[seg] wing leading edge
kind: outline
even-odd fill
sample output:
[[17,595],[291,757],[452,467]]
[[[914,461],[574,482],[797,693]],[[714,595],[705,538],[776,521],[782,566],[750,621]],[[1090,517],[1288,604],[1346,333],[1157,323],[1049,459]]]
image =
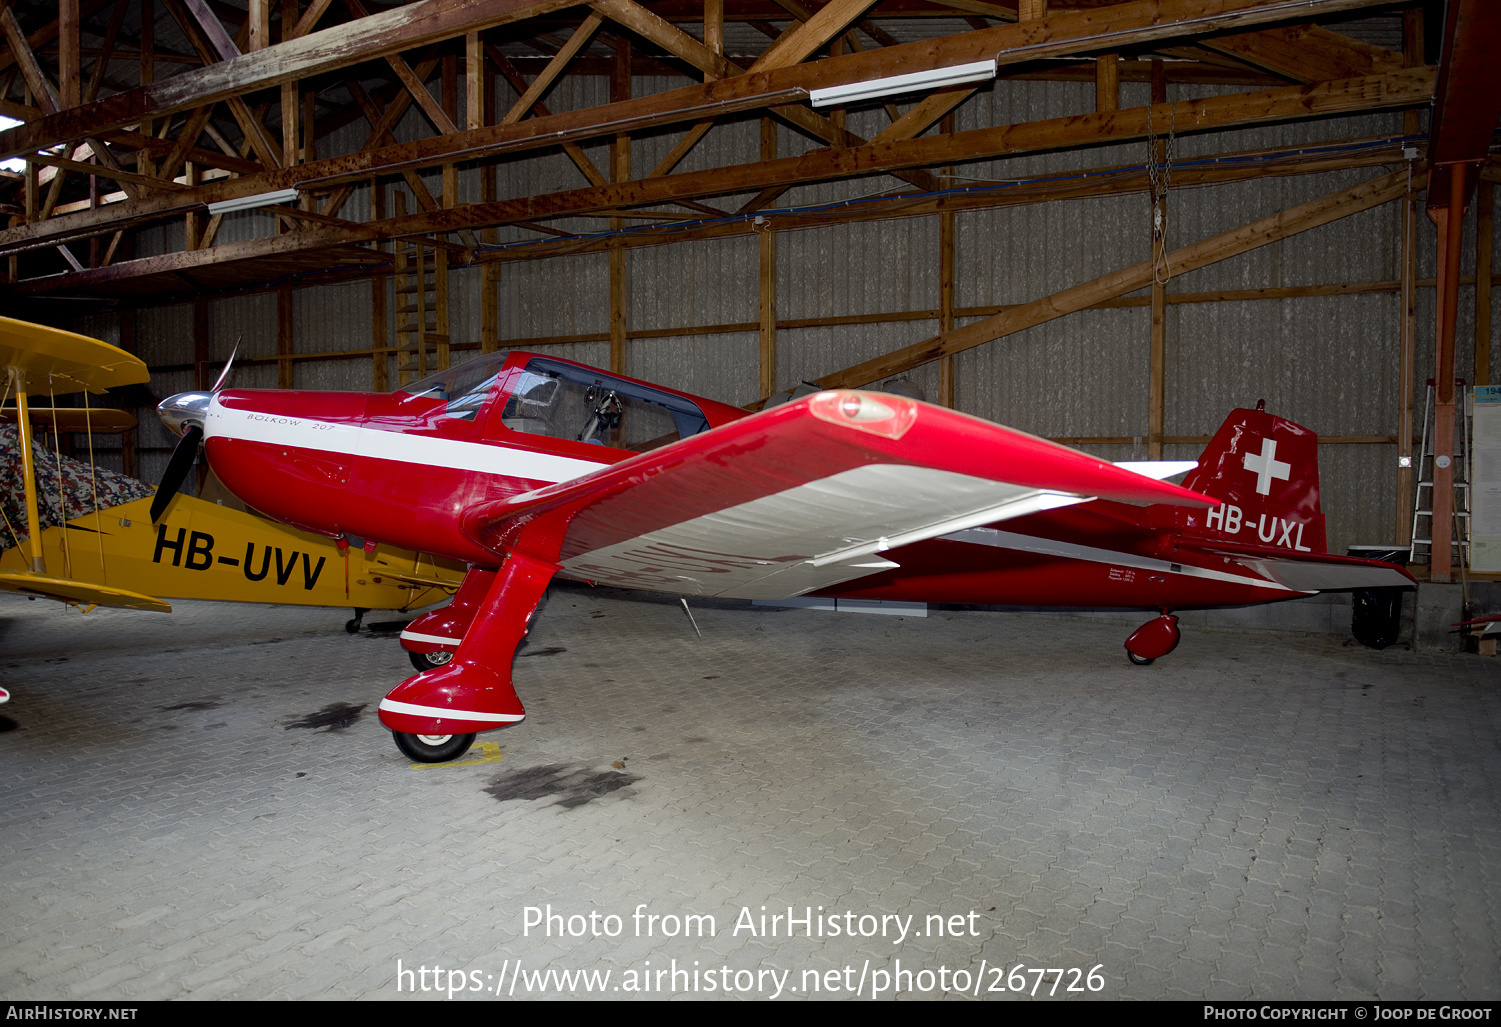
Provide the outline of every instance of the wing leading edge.
[[1208,507],[1216,500],[1030,435],[924,403],[883,394],[842,391],[812,395],[605,468],[588,476],[472,509],[463,520],[467,535],[498,554],[515,547],[528,525],[549,522],[563,575],[619,586],[735,598],[779,598],[800,595],[895,566],[881,554],[898,546],[1095,498]]

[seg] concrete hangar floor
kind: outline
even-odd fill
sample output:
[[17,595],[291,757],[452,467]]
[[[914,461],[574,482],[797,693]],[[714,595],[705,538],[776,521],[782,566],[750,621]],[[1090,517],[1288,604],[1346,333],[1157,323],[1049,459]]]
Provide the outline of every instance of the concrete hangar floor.
[[1190,628],[1177,652],[1147,669],[1129,665],[1121,646],[1129,626],[1045,615],[936,610],[926,620],[695,603],[700,640],[676,602],[560,584],[515,665],[526,723],[486,736],[459,764],[417,768],[399,754],[373,714],[380,695],[410,670],[393,636],[343,632],[347,612],[180,602],[172,616],[69,609],[16,599],[0,607],[0,681],[13,692],[0,735],[0,996],[6,999],[379,998],[587,996],[1017,998],[1016,988],[1057,1000],[1133,998],[1496,998],[1501,995],[1501,703],[1492,659],[1362,648],[1336,636]]

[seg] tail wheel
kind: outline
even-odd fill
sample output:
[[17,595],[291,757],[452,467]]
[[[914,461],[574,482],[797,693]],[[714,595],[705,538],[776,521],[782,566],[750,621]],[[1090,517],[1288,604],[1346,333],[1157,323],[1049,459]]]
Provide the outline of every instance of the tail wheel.
[[475,734],[437,735],[421,735],[398,732],[393,732],[395,743],[399,750],[414,761],[426,763],[441,763],[456,759],[469,749],[475,738]]

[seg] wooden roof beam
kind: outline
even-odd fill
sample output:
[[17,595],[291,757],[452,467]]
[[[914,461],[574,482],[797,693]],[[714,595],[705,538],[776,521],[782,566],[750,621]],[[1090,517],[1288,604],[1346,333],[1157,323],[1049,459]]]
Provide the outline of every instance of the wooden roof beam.
[[[929,215],[942,210],[966,210],[1041,203],[1057,200],[1146,192],[1151,184],[1145,171],[1123,175],[1118,167],[1101,167],[1075,172],[1072,182],[1045,184],[1038,182],[996,192],[965,191],[921,198],[899,194],[882,201],[863,204],[837,216],[841,223]],[[1281,161],[1265,166],[1246,163],[1246,158],[1277,154],[1277,150],[1257,150],[1215,155],[1236,160],[1175,169],[1174,180],[1185,185],[1203,185],[1242,181],[1261,176],[1285,176],[1397,163],[1402,157],[1396,145],[1385,148],[1362,149],[1356,154],[1338,153]],[[556,237],[523,250],[506,248],[478,252],[473,259],[478,262],[542,259],[563,254],[598,252],[615,245],[632,248],[749,234],[760,229],[746,221],[720,221],[709,225],[624,239],[559,231],[534,222],[517,221],[513,225]],[[779,226],[796,227],[831,223],[829,214],[777,214],[774,219]],[[673,201],[721,220],[731,213],[692,201]],[[1501,161],[1486,174],[1501,181]],[[1235,299],[1238,293],[1200,294]],[[1331,286],[1326,289],[1364,291],[1357,287]],[[1146,303],[1142,300],[1114,300],[1107,303]],[[977,312],[985,316],[999,311],[995,308]],[[1260,294],[1277,290],[1251,290]],[[1347,140],[1356,144],[1370,140]]]
[[170,182],[187,159],[189,151],[193,150],[198,139],[208,122],[212,112],[212,106],[204,106],[190,113],[173,148],[168,154],[158,170],[159,178]]
[[[182,4],[191,15],[203,37],[210,43],[214,52],[220,61],[230,61],[241,56],[240,48],[228,34],[222,23],[209,7],[206,0],[181,0]],[[189,27],[183,23],[183,27],[186,32]]]
[[[25,37],[29,47],[34,53],[58,39],[60,30],[60,19],[55,19]],[[109,5],[114,0],[87,0],[79,5],[78,15],[80,22],[89,18],[100,10]],[[15,59],[13,53],[0,53],[0,72],[13,66]]]
[[[784,34],[783,39],[799,38],[801,43],[782,47],[776,42],[747,70],[718,54],[697,40],[631,0],[594,0],[591,6],[626,27],[692,64],[708,76],[721,79],[767,73],[799,64],[793,58],[811,46],[814,39],[838,35],[852,19],[872,5],[864,0],[844,0],[835,13],[815,22],[797,23],[792,34]],[[772,107],[772,112],[790,124],[816,138],[836,146],[846,147],[863,145],[864,139],[836,125],[830,120],[798,104]],[[904,171],[901,176],[924,189],[936,188],[936,180],[925,171]],[[694,129],[700,138],[706,129]],[[837,6],[831,3],[824,11]]]
[[[413,101],[410,93],[399,81],[390,87],[391,93],[386,103],[378,104],[372,99],[357,80],[352,78],[346,81],[346,87],[355,103],[371,126],[371,130],[359,152],[367,152],[377,149],[388,139],[395,142],[391,130]],[[333,191],[328,200],[324,213],[329,216],[337,215],[353,191],[353,184],[346,184]],[[430,58],[417,65],[416,74],[424,78],[438,65],[438,58]]]
[[[390,138],[390,129],[396,120],[384,118],[361,85],[354,79],[348,83],[351,92],[375,130],[372,134]],[[443,206],[431,193],[419,174],[414,171],[405,171],[403,177],[422,209],[428,211],[439,209]],[[342,224],[352,223],[334,217],[347,195],[347,190],[340,190],[341,195],[331,199],[327,209],[320,217],[327,222]],[[465,246],[473,248],[478,246],[478,240],[471,230],[464,228],[458,230]],[[445,240],[443,245],[452,245]]]
[[1324,81],[1386,72],[1404,66],[1401,53],[1358,41],[1348,36],[1313,24],[1303,24],[1228,35],[1201,40],[1203,46],[1296,81]]
[[[1169,15],[1184,15],[1200,8],[1187,0],[1160,0],[1058,15],[1025,25],[1011,25],[824,60],[754,75],[742,75],[588,109],[536,117],[508,126],[491,126],[459,134],[321,160],[280,171],[209,183],[184,196],[192,202],[207,203],[314,182],[333,185],[399,170],[559,144],[615,133],[621,123],[644,127],[699,120],[723,111],[763,107],[782,100],[789,91],[881,77],[896,68],[913,71],[944,67],[1015,51],[1044,30],[1050,56],[1107,49],[1129,31],[1144,42],[1183,32],[1162,20]],[[64,233],[85,233],[117,220],[130,222],[182,209],[181,205],[154,198],[127,205],[71,214],[66,222],[0,231],[0,244]],[[1215,27],[1223,28],[1278,16],[1265,0],[1216,0],[1220,11]],[[485,50],[503,71],[510,63],[488,44]],[[704,47],[705,61],[724,59]],[[1370,0],[1338,0],[1341,4],[1374,2]]]
[[[220,168],[240,174],[257,174],[265,170],[258,162],[242,159],[227,153],[190,146],[182,157],[206,168]],[[171,141],[121,129],[100,133],[101,139],[128,149],[143,150],[152,155],[167,155],[172,153],[178,144]],[[209,133],[210,126],[206,124],[203,131]]]
[[188,109],[454,37],[575,5],[576,0],[491,0],[483,5],[460,0],[420,0],[420,2],[356,19],[236,57],[32,121],[0,133],[0,159],[65,142],[86,132],[120,127]]
[[511,124],[521,120],[565,69],[576,54],[587,44],[604,20],[604,16],[592,10],[585,18],[567,42],[500,120],[498,124]]
[[[55,87],[43,72],[18,24],[10,7],[0,8],[0,27],[41,111],[48,114],[56,114],[61,110],[59,96]],[[124,171],[105,143],[92,134],[86,140],[103,168],[120,176],[115,179],[127,196],[134,199],[139,196],[138,187],[134,176]],[[45,203],[45,213],[50,215],[58,197],[61,181],[60,175],[54,182]]]
[[[1414,68],[1377,76],[1116,110],[842,149],[820,149],[798,156],[548,195],[469,205],[434,215],[412,215],[404,222],[389,221],[373,227],[392,234],[443,231],[448,223],[502,224],[521,217],[532,220],[611,207],[661,203],[789,185],[1080,146],[1094,145],[1146,138],[1153,125],[1176,124],[1179,133],[1419,104],[1433,93],[1434,71],[1430,68]],[[9,234],[0,232],[0,249]]]
[[992,18],[1005,22],[1016,22],[1018,17],[1016,7],[1004,7],[975,0],[932,0],[938,5]]
[[67,158],[48,153],[40,153],[32,156],[32,161],[38,164],[88,175],[93,175],[120,183],[123,189],[125,182],[158,190],[183,191],[188,187],[169,180],[165,180]]
[[[604,185],[607,180],[580,147],[572,141],[564,141],[561,146],[565,153],[591,184]],[[484,44],[485,51],[497,68],[519,94],[525,94],[527,83],[514,64],[495,48],[489,44]],[[550,117],[549,111],[540,100],[535,100],[532,105],[539,117]]]
[[[426,88],[424,79],[417,76],[405,59],[395,52],[385,56],[386,61],[410,94],[441,135],[452,135],[458,132],[458,128],[441,105]],[[344,6],[357,18],[369,18],[369,12],[361,0],[343,0]]]
[[298,21],[284,37],[284,41],[299,38],[311,32],[331,4],[333,0],[314,0]]
[[791,66],[802,62],[830,40],[839,35],[875,4],[878,0],[833,0],[819,9],[794,32],[771,46],[751,67],[750,71],[761,71]]
[[[13,12],[7,3],[0,11],[0,28],[10,48],[11,56],[18,65],[35,102],[44,115],[55,115],[61,107],[56,88],[42,70],[29,43],[16,20]],[[71,140],[61,139],[56,142],[67,142]]]
[[113,12],[104,37],[102,46],[91,73],[89,81],[82,94],[82,101],[91,102],[96,99],[106,73],[108,64],[114,53],[117,37],[128,7],[128,0],[116,0],[115,8]]
[[[883,46],[899,45],[899,41],[869,21],[859,21],[855,27]],[[797,0],[776,0],[776,2],[800,21],[805,23],[811,19],[814,13]],[[866,48],[860,41],[856,29],[850,29],[843,35],[852,52],[863,52]],[[900,117],[900,113],[894,104],[887,102],[884,107],[891,122],[896,122]]]
[[[926,216],[943,211],[965,211],[1134,193],[1147,193],[1151,187],[1150,177],[1144,170],[1133,173],[1107,167],[1080,171],[1057,183],[1030,182],[1002,190],[986,191],[967,189],[919,197],[903,193],[865,203],[832,216],[827,213],[773,213],[770,218],[777,229]],[[1238,160],[1174,169],[1174,182],[1185,186],[1222,184],[1267,176],[1279,177],[1393,164],[1401,161],[1400,146],[1394,145],[1381,149],[1363,150],[1356,154],[1333,154],[1261,166],[1244,161],[1269,151],[1247,151],[1217,156]],[[475,262],[529,260],[569,253],[595,252],[617,244],[628,248],[751,234],[764,229],[747,220],[729,221],[649,236],[620,239],[564,233],[565,238],[525,248],[491,250],[475,254]],[[703,211],[724,219],[728,212],[710,210]]]
[[[356,229],[331,226],[298,232],[295,243],[283,236],[142,259],[84,273],[104,280],[186,269],[220,261],[246,259],[405,236],[426,235],[633,206],[759,190],[765,188],[1062,148],[1146,139],[1151,125],[1177,124],[1179,132],[1234,127],[1356,111],[1411,106],[1432,95],[1434,69],[1414,68],[1379,76],[1191,100],[1066,117],[848,149],[823,149],[793,157],[502,201],[481,202],[366,223]],[[0,232],[0,254],[53,245],[64,238],[36,239],[34,224]]]

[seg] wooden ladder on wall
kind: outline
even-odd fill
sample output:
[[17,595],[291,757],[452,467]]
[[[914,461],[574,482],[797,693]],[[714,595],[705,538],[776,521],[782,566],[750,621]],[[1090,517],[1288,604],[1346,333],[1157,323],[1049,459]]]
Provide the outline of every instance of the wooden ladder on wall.
[[[446,249],[416,239],[398,239],[395,244],[394,259],[397,387],[404,386],[436,372],[449,369],[450,361],[448,298],[448,255]],[[406,213],[405,194],[397,190],[395,197],[395,214],[399,217]]]

